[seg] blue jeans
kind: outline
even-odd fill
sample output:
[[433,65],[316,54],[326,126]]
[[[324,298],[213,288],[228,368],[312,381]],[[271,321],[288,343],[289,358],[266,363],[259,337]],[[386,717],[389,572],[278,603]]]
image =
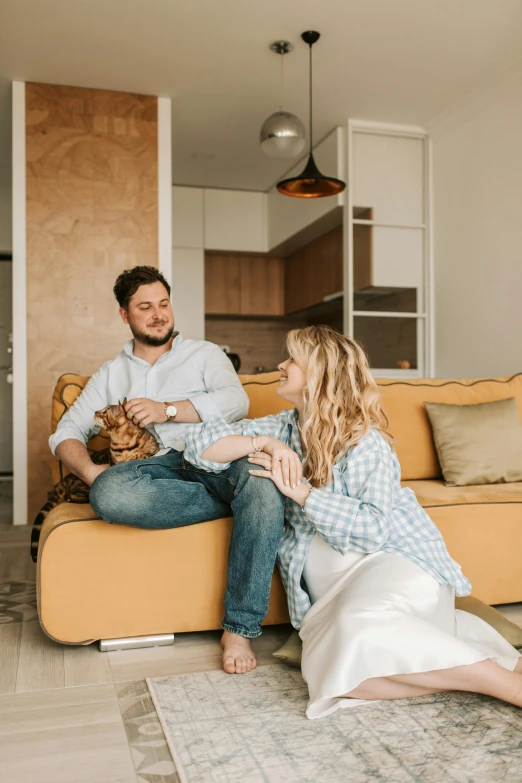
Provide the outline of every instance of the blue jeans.
[[95,480],[90,491],[90,502],[97,515],[108,522],[149,529],[161,529],[187,526],[205,521],[233,515],[233,525],[228,558],[228,578],[224,602],[225,614],[222,628],[248,638],[255,638],[261,634],[261,623],[267,614],[272,574],[284,524],[284,498],[270,479],[253,478],[248,472],[251,467],[246,458],[238,460],[225,470],[213,473],[197,468],[185,461],[181,452],[171,450],[167,455],[117,465],[101,473]]

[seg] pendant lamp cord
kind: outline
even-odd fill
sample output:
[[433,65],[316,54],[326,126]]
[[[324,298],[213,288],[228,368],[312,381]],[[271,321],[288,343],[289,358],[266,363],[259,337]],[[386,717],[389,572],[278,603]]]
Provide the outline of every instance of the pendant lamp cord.
[[309,132],[310,136],[310,154],[312,154],[313,144],[313,138],[312,119],[313,115],[312,110],[312,50],[312,44],[310,44],[309,70],[309,120],[310,128]]
[[281,82],[280,103],[280,112],[284,111],[283,110],[284,100],[284,52],[281,52],[280,56],[281,62]]

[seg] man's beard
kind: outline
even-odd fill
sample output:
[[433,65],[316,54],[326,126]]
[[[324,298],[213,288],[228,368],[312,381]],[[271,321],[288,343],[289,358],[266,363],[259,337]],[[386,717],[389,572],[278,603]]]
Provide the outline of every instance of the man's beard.
[[162,336],[155,336],[142,332],[140,332],[131,328],[132,333],[135,339],[136,340],[146,345],[157,347],[164,345],[170,340],[174,332],[174,325],[168,329],[166,334]]

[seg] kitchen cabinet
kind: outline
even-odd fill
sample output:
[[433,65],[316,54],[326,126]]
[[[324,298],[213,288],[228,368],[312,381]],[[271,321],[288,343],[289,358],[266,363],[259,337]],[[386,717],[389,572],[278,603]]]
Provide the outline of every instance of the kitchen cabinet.
[[213,189],[204,189],[204,247],[208,250],[261,253],[267,251],[266,230],[266,194],[261,192],[255,192]]
[[325,297],[338,293],[342,296],[343,286],[343,230],[341,225],[330,232],[308,244],[285,259],[285,312],[289,314],[300,311],[323,302]]
[[255,316],[283,315],[284,311],[284,298],[283,294],[284,280],[283,260],[278,258],[206,253],[205,260],[205,315],[232,315]]

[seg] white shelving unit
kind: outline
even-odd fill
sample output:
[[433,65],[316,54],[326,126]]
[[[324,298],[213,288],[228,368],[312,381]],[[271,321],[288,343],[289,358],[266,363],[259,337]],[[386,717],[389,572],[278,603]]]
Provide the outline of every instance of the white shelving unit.
[[[377,377],[432,377],[434,372],[433,329],[433,295],[431,149],[429,137],[423,128],[349,120],[347,138],[347,164],[348,176],[345,221],[345,266],[344,331],[350,338],[361,339],[361,318],[381,319],[380,325],[376,320],[375,335],[382,329],[382,319],[390,319],[390,328],[396,319],[415,319],[417,327],[415,335],[416,355],[405,357],[413,364],[409,370],[393,366],[393,357],[381,363],[388,366],[372,366],[372,373]],[[371,286],[361,289],[359,300],[366,292],[370,299],[372,291],[412,291],[416,303],[414,308],[381,310],[377,308],[356,309],[354,285],[354,226],[370,226],[372,247]],[[361,209],[371,210],[371,219],[360,218]],[[364,341],[371,359],[372,347]]]

